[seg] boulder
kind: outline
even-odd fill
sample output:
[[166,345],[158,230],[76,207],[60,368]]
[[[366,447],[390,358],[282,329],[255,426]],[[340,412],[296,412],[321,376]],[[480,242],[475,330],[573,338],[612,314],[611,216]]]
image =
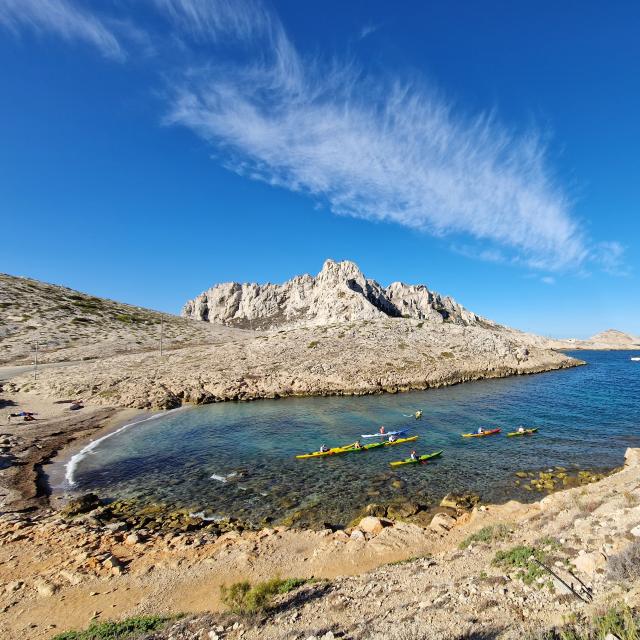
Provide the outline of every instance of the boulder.
[[449,493],[441,501],[440,506],[443,507],[459,510],[470,510],[480,501],[480,497],[476,494],[471,493],[461,494]]
[[73,499],[68,502],[63,511],[67,515],[72,516],[89,512],[100,506],[100,500],[96,494],[89,493]]
[[360,541],[365,541],[365,537],[364,533],[360,530],[358,529],[354,529],[351,534],[350,537],[351,540]]
[[412,502],[406,501],[401,503],[389,505],[387,509],[387,517],[394,519],[400,519],[407,518],[416,514],[420,510],[420,506]]
[[379,518],[371,516],[367,516],[361,520],[358,526],[360,530],[372,535],[376,535],[382,531],[385,525]]
[[430,524],[430,529],[436,532],[441,533],[449,530],[456,524],[456,519],[449,515],[444,513],[437,513],[433,518]]
[[375,503],[370,503],[372,504],[367,505],[365,509],[365,513],[369,516],[373,516],[377,518],[381,518],[387,516],[387,508],[383,505]]
[[588,576],[594,576],[598,570],[604,568],[606,560],[602,553],[595,551],[594,552],[580,553],[577,557],[573,559],[573,563],[577,570]]

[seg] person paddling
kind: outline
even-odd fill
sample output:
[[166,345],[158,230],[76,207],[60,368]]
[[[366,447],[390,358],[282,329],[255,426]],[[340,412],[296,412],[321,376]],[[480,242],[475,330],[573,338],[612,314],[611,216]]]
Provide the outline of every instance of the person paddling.
[[328,452],[329,450],[329,448],[324,444],[322,444],[320,448],[320,452],[323,453]]
[[392,443],[396,441],[397,441],[398,437],[397,436],[392,434],[392,435],[389,436],[388,441],[388,442]]
[[483,427],[480,427],[478,428],[476,433],[479,435],[483,434],[484,432],[484,431]]
[[517,431],[519,432],[517,433],[524,433],[525,431],[524,427],[522,426],[520,426]]
[[359,440],[357,440],[353,445],[354,448],[357,449],[362,449],[362,446]]
[[422,416],[422,412],[423,411],[419,410],[415,412],[415,417],[416,419],[420,419]]
[[384,435],[386,434],[386,431],[384,426],[381,426],[379,429],[379,434]]
[[412,450],[410,456],[410,457],[412,461],[416,461],[418,460],[418,456],[416,450]]

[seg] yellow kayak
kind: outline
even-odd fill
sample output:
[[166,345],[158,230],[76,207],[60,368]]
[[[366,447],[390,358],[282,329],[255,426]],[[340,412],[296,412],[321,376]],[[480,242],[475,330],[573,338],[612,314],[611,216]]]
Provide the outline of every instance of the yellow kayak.
[[388,441],[375,443],[364,445],[359,448],[355,448],[353,443],[345,446],[333,448],[325,452],[321,452],[319,451],[306,454],[297,455],[296,459],[304,459],[328,456],[353,452],[360,452],[386,446],[392,446],[408,442],[412,442],[418,439],[418,435],[412,437],[404,438],[400,438],[392,442]]

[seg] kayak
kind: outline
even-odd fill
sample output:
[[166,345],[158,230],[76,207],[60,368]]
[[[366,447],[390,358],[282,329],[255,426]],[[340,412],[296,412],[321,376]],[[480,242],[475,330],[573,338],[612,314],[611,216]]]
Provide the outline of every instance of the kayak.
[[420,456],[416,459],[408,458],[404,460],[392,462],[391,461],[390,466],[395,467],[408,464],[412,464],[423,463],[433,458],[439,457],[443,452],[442,450],[433,453]]
[[522,432],[517,431],[506,433],[507,437],[521,436],[535,434],[538,430],[538,428],[529,428],[531,429],[526,429]]
[[296,455],[296,459],[304,459],[355,452],[361,452],[385,446],[392,446],[408,442],[412,442],[418,439],[418,435],[411,437],[398,439],[393,442],[380,442],[364,445],[359,449],[354,447],[353,444],[343,446],[330,449],[326,452],[314,452],[307,454]]
[[407,428],[405,429],[388,432],[381,434],[382,433],[368,434],[362,434],[361,438],[387,437],[391,435],[399,435],[407,433],[409,429]]
[[496,428],[496,429],[484,431],[483,433],[473,433],[461,434],[463,438],[464,437],[482,437],[497,434],[501,432],[501,428]]

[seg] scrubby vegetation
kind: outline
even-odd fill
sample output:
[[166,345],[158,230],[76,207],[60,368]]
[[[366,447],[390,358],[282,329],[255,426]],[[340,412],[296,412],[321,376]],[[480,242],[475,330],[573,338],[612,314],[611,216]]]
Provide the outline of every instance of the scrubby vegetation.
[[523,581],[527,585],[538,583],[538,579],[546,576],[546,572],[540,566],[536,561],[544,563],[545,557],[544,553],[540,549],[529,546],[517,546],[505,551],[498,551],[494,558],[493,564],[506,570],[512,570],[517,569],[517,577]]
[[133,640],[147,633],[157,630],[166,624],[172,618],[156,616],[143,616],[128,618],[122,621],[93,622],[85,631],[69,631],[57,635],[51,640]]
[[491,542],[505,539],[509,533],[509,528],[503,524],[492,526],[487,526],[472,534],[460,543],[460,549],[466,549],[472,544],[480,542],[481,543],[491,543]]
[[635,580],[640,578],[640,541],[635,541],[618,554],[611,556],[608,560],[607,568],[608,578],[615,581],[628,581]]
[[612,636],[621,640],[640,640],[640,615],[626,606],[617,606],[603,614],[583,623],[575,623],[540,636],[540,640],[605,640]]
[[221,600],[233,613],[243,615],[253,614],[265,611],[271,607],[274,596],[285,594],[305,584],[309,580],[297,578],[290,578],[285,580],[276,578],[252,585],[247,581],[237,582],[228,587],[223,585],[221,589]]

